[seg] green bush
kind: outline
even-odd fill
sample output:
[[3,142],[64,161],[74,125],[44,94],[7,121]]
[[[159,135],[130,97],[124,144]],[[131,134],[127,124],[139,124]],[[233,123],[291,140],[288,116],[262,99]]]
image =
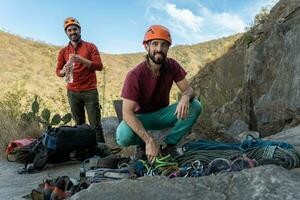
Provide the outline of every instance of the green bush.
[[250,45],[255,39],[251,32],[249,30],[247,33],[246,31],[242,37],[243,45],[244,43],[247,47],[247,49]]
[[268,20],[270,12],[270,10],[266,7],[262,7],[260,12],[255,16],[254,21],[253,23],[246,27],[246,31],[242,37],[242,39],[243,43],[249,47],[249,46],[253,41],[254,43],[255,38],[253,34],[254,34],[254,31],[255,27],[264,23]]

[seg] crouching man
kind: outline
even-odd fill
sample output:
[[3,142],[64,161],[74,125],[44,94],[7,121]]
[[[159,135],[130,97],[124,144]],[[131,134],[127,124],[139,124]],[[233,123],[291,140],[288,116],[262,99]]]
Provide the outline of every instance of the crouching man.
[[[137,145],[136,159],[148,159],[152,163],[158,154],[167,155],[167,154],[176,155],[176,144],[180,141],[183,136],[189,132],[201,113],[201,105],[199,101],[194,99],[194,92],[190,85],[185,77],[187,73],[175,60],[167,57],[168,50],[172,43],[170,32],[166,27],[159,25],[153,25],[148,28],[144,37],[143,44],[147,53],[145,60],[129,71],[123,86],[121,97],[123,98],[123,104],[122,108],[123,116],[123,120],[117,128],[117,143],[122,146]],[[164,141],[164,148],[161,148],[154,139],[147,131],[164,129],[171,128]],[[182,94],[179,102],[169,106],[169,95],[174,80]]]

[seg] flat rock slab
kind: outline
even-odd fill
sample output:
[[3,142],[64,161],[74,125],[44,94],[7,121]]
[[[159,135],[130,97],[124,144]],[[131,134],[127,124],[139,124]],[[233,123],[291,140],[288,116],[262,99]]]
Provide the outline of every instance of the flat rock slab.
[[221,174],[214,176],[209,176],[198,178],[177,178],[171,179],[164,177],[144,177],[134,180],[125,180],[99,183],[93,185],[86,190],[84,190],[74,195],[71,199],[76,200],[80,199],[89,200],[99,199],[104,200],[128,200],[136,200],[140,199],[147,200],[164,200],[168,199],[177,200],[194,200],[207,200],[234,200],[238,199],[249,200],[265,199],[263,200],[286,199],[299,199],[300,191],[300,173],[296,170],[289,171],[281,167],[269,165],[259,167],[242,171],[243,172],[233,172]]
[[0,200],[24,199],[21,197],[30,193],[32,189],[38,188],[38,184],[42,183],[43,179],[48,178],[46,177],[50,176],[54,178],[64,175],[78,179],[79,177],[79,171],[80,165],[78,162],[74,163],[74,162],[63,163],[53,166],[49,165],[42,171],[38,173],[32,174],[28,174],[20,175],[16,172],[20,169],[25,165],[21,164],[9,162],[2,158],[0,158]]

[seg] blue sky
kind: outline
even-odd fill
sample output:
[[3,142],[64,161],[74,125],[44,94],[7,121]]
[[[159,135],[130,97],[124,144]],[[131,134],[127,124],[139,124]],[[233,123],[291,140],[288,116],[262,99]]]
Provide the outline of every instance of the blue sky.
[[75,0],[71,1],[63,0],[0,0],[0,29],[25,37],[55,45],[65,45],[68,41],[63,29],[63,22],[66,17],[72,16],[78,19],[82,27],[82,39],[95,43],[98,47],[100,51],[108,53],[125,53],[140,52],[144,51],[142,44],[144,33],[147,27],[153,24],[162,24],[169,28],[173,37],[174,45],[185,44],[193,44],[225,36],[231,35],[238,32],[243,32],[246,26],[252,23],[254,17],[260,10],[262,6],[272,7],[279,0],[93,0],[83,1]]

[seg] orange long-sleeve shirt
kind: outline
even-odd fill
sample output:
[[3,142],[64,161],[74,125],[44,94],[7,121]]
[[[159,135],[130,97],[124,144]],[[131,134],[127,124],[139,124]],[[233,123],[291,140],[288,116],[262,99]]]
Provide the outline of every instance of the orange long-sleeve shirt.
[[73,72],[73,83],[68,83],[66,88],[72,91],[85,91],[95,89],[97,88],[97,80],[95,70],[102,71],[103,65],[101,59],[100,54],[96,46],[93,44],[82,40],[78,45],[76,49],[70,43],[65,47],[61,49],[58,55],[57,62],[56,72],[57,76],[61,77],[60,73],[59,73],[67,62],[69,58],[69,54],[77,54],[91,61],[91,65],[90,68],[78,62],[75,62]]

